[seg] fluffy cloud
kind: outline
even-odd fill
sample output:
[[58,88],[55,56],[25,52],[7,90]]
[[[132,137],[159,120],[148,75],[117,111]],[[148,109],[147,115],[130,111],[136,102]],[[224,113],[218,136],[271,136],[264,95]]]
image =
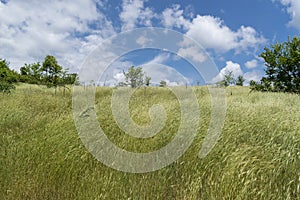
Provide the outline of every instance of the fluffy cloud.
[[198,15],[191,19],[184,16],[184,10],[180,9],[180,5],[173,5],[173,7],[164,10],[161,16],[162,23],[165,27],[172,28],[182,28],[187,31],[186,34],[188,36],[200,43],[204,47],[209,49],[213,49],[217,52],[221,52],[221,53],[229,51],[234,50],[238,53],[242,51],[246,51],[250,48],[256,49],[259,45],[263,44],[267,41],[263,36],[259,35],[254,28],[250,27],[242,26],[236,31],[232,30],[219,18],[207,15]]
[[189,27],[190,22],[184,16],[184,10],[180,9],[180,5],[176,4],[169,8],[165,9],[162,13],[161,19],[162,17],[162,25],[163,23],[164,27],[171,28],[175,27],[178,28],[183,28],[185,29]]
[[[112,26],[102,13],[98,12],[96,2],[92,0],[83,1],[79,0],[56,1],[46,0],[42,2],[35,0],[27,1],[15,0],[4,3],[0,3],[0,44],[1,42],[0,56],[12,61],[12,67],[18,68],[26,62],[33,62],[40,61],[48,54],[52,54],[56,56],[61,64],[65,66],[70,67],[78,65],[87,54],[90,49],[95,45],[95,41],[101,41],[107,35],[111,35],[107,32],[113,32]],[[90,28],[91,23],[102,24],[98,32]]]
[[192,59],[194,61],[202,63],[203,62],[207,59],[207,55],[203,51],[203,49],[201,49],[197,46],[193,45],[189,45],[179,49],[178,53],[180,56],[185,58],[186,57]]
[[300,1],[298,0],[272,0],[273,2],[278,1],[280,1],[282,5],[286,6],[287,8],[287,13],[291,16],[291,20],[288,25],[296,28],[300,30]]
[[[115,29],[111,22],[97,8],[101,2],[93,0],[70,0],[60,1],[46,0],[42,2],[35,0],[24,1],[22,0],[13,0],[6,3],[0,2],[0,58],[5,58],[11,62],[11,66],[16,69],[20,67],[26,62],[30,62],[42,61],[46,54],[52,54],[57,58],[59,63],[65,67],[69,67],[73,71],[78,71],[79,63],[104,40],[115,33]],[[264,42],[264,38],[259,35],[252,27],[241,27],[236,31],[232,30],[224,24],[221,19],[211,16],[194,16],[181,9],[179,5],[175,5],[164,10],[160,16],[161,23],[166,27],[183,29],[187,36],[192,38],[201,44],[205,48],[213,49],[217,52],[226,52],[232,50],[236,52],[253,48]],[[123,0],[121,12],[119,16],[122,23],[116,29],[128,30],[137,27],[138,25],[151,26],[153,19],[157,20],[157,14],[150,8],[145,6],[143,0]],[[207,56],[202,49],[189,44],[184,44],[177,53],[184,57],[188,57],[198,62],[202,62],[206,60]],[[152,42],[145,35],[137,38],[136,42],[143,46]],[[123,71],[119,68],[107,79],[116,81],[120,78],[112,76]],[[153,63],[161,63],[166,59],[170,58],[156,57]]]
[[251,69],[256,68],[258,64],[258,61],[256,59],[252,59],[254,60],[248,61],[246,62],[245,65],[246,68]]
[[236,50],[236,52],[240,52],[242,50],[247,50],[250,48],[254,48],[261,44],[264,44],[266,40],[255,31],[252,27],[248,27],[242,26],[236,31],[234,31],[227,27],[221,19],[211,16],[202,16],[198,15],[197,17],[193,19],[187,31],[186,35],[194,39],[206,48],[213,49],[217,52],[226,52],[230,50]]
[[256,82],[260,81],[263,76],[263,72],[262,71],[254,70],[255,71],[248,72],[244,74],[244,77],[246,81],[246,83],[248,83],[252,80],[256,81]]
[[121,21],[123,22],[122,31],[130,30],[136,27],[137,24],[141,24],[145,26],[151,26],[152,24],[151,19],[155,17],[156,16],[154,12],[149,8],[148,7],[144,8],[144,1],[142,0],[123,0],[122,9],[122,11],[119,16],[120,16]]
[[178,86],[178,85],[182,86],[189,82],[188,79],[181,74],[173,68],[163,64],[165,62],[170,59],[171,55],[168,53],[161,53],[148,62],[141,65],[146,75],[151,77],[151,83],[155,85],[158,85],[162,80],[166,81],[168,86]]
[[145,47],[152,42],[153,42],[153,40],[146,37],[146,36],[143,35],[139,37],[139,39],[138,37],[136,41],[137,43],[138,44],[143,47]]
[[117,83],[122,82],[126,81],[125,80],[125,77],[123,73],[118,73],[113,76],[113,77],[116,81]]
[[237,47],[236,38],[236,37],[233,31],[231,31],[228,27],[223,25],[223,23],[219,18],[215,18],[211,16],[201,16],[199,15],[195,18],[194,18],[191,24],[187,33],[187,36],[191,37],[197,41],[202,45],[207,48],[211,48],[216,50],[219,51],[227,51],[229,50]]

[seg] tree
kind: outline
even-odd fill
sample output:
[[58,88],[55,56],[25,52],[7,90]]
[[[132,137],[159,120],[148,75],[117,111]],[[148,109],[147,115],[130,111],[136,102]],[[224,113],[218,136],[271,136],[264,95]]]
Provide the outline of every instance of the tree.
[[4,93],[10,93],[12,89],[15,89],[14,83],[18,82],[19,78],[19,75],[14,71],[9,69],[9,63],[5,60],[0,59],[0,91]]
[[255,83],[260,86],[255,88],[258,90],[264,91],[283,92],[300,93],[300,38],[294,37],[291,41],[288,37],[288,41],[280,44],[278,42],[270,46],[270,48],[265,47],[263,52],[259,55],[264,59],[266,67],[266,77],[262,78],[261,83]]
[[240,77],[239,75],[235,81],[235,84],[238,86],[243,86],[245,80],[243,76],[241,74]]
[[161,81],[160,82],[159,86],[162,87],[166,87],[167,86],[167,82],[163,80]]
[[269,92],[273,91],[273,88],[270,82],[267,78],[263,77],[260,82],[256,82],[252,80],[250,82],[250,89],[256,91]]
[[78,81],[78,75],[75,73],[68,73],[68,69],[63,70],[61,66],[58,65],[56,59],[52,56],[47,56],[42,66],[39,62],[31,64],[26,64],[22,67],[20,69],[20,81],[23,82],[33,84],[43,84],[48,86],[49,87],[55,87],[59,86],[66,87],[66,85],[79,84]]
[[150,85],[150,83],[151,77],[147,76],[145,78],[145,84],[148,88]]
[[73,85],[73,84],[77,85],[79,84],[78,75],[79,74],[73,73],[67,73],[67,71],[64,71],[63,76],[61,81],[63,84],[64,85]]
[[144,73],[141,67],[134,68],[136,67],[132,66],[131,66],[128,71],[129,72],[124,72],[123,70],[123,73],[125,77],[125,83],[119,83],[119,85],[129,85],[133,88],[140,87],[144,84]]
[[22,67],[20,69],[20,76],[21,74],[20,81],[23,82],[24,82],[32,84],[40,84],[41,80],[41,74],[42,72],[41,65],[38,61],[37,63],[30,64],[26,64]]
[[59,65],[58,64],[55,57],[50,55],[47,55],[42,65],[42,69],[41,69],[44,74],[43,81],[46,86],[47,84],[47,87],[57,87],[59,83],[59,78],[62,74],[62,67]]
[[231,71],[227,74],[225,74],[224,78],[225,82],[225,86],[230,86],[230,85],[235,83],[235,78],[234,80],[233,72]]
[[218,82],[217,85],[221,86],[225,86],[226,87],[230,86],[230,85],[235,83],[235,79],[234,78],[233,73],[231,70],[230,72],[224,75],[224,79],[223,80]]
[[11,90],[16,88],[13,84],[6,82],[5,82],[1,80],[0,83],[0,91],[3,93],[11,93]]

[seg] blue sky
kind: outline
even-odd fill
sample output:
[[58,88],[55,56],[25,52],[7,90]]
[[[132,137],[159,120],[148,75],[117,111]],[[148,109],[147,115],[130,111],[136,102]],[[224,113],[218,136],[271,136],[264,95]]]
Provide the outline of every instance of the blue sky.
[[[74,72],[78,72],[82,64],[90,53],[110,37],[124,31],[128,31],[144,27],[157,27],[175,30],[192,39],[201,45],[215,63],[220,73],[214,79],[219,80],[229,71],[233,71],[235,76],[242,75],[248,80],[259,80],[264,73],[264,63],[258,56],[263,50],[264,46],[268,46],[277,41],[282,42],[287,40],[288,36],[298,36],[300,28],[300,1],[296,0],[186,0],[163,0],[159,1],[151,0],[67,0],[63,1],[47,0],[43,1],[33,0],[24,1],[20,0],[2,0],[0,4],[0,58],[6,58],[10,63],[10,67],[17,70],[26,63],[41,61],[48,54],[56,56],[60,64]],[[186,61],[185,57],[199,59],[198,54],[192,48],[182,53],[181,58],[169,52],[147,49],[127,53],[110,64],[110,69],[106,71],[106,80],[107,84],[113,85],[122,80],[122,71],[127,69],[130,65],[145,66],[145,71],[149,74],[153,74],[153,84],[165,79],[171,85],[186,84],[195,84],[200,78],[195,72],[191,64]],[[178,73],[184,79],[178,80]]]

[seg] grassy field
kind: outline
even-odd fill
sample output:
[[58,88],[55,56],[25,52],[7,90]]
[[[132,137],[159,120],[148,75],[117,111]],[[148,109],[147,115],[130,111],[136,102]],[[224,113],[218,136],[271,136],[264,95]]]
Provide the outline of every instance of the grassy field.
[[[201,116],[198,133],[193,143],[186,153],[178,160],[169,166],[155,172],[140,174],[123,173],[107,167],[95,159],[86,149],[79,138],[73,121],[72,110],[72,95],[67,91],[64,95],[62,89],[54,95],[54,90],[42,88],[37,86],[21,85],[10,95],[0,95],[0,199],[156,199],[290,199],[300,199],[300,96],[291,94],[271,93],[249,93],[249,87],[235,87],[227,88],[227,114],[222,134],[215,148],[203,160],[197,157],[208,128],[210,119],[210,97],[206,87],[193,87],[199,102]],[[96,110],[101,126],[111,141],[124,149],[135,152],[146,152],[158,149],[165,145],[172,139],[178,128],[180,119],[179,104],[174,95],[165,88],[153,88],[141,89],[135,92],[130,101],[131,114],[134,120],[141,125],[149,123],[148,109],[152,105],[158,103],[166,107],[167,117],[166,125],[160,133],[150,139],[136,139],[125,134],[118,127],[112,115],[110,104],[112,89],[106,88],[98,88],[96,95]]]

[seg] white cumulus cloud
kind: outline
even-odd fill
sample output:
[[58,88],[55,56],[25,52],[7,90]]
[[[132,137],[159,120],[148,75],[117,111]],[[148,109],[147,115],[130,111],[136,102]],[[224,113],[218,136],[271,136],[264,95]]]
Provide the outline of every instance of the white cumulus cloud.
[[289,15],[290,15],[291,19],[291,20],[288,24],[288,25],[296,28],[300,30],[300,1],[298,0],[271,0],[274,2],[279,1],[282,5],[287,7],[286,10]]
[[[47,54],[51,54],[57,57],[59,63],[68,67],[74,67],[79,65],[83,59],[95,45],[95,41],[100,41],[108,35],[114,32],[111,23],[106,19],[104,15],[97,10],[97,3],[93,0],[72,0],[58,1],[46,0],[42,2],[35,0],[24,1],[22,0],[13,0],[6,3],[0,3],[0,56],[10,61],[13,68],[17,69],[22,66],[25,62],[31,62],[42,61]],[[99,28],[98,32],[90,28],[90,23],[101,24],[101,28]]]
[[207,58],[207,56],[203,50],[197,46],[193,45],[189,45],[191,46],[184,47],[179,49],[178,54],[182,57],[186,57],[192,59],[192,60],[200,63],[204,62]]
[[246,62],[245,65],[246,68],[251,69],[256,68],[258,65],[258,61],[256,59],[252,59],[254,60],[248,61]]
[[198,42],[205,48],[212,49],[219,53],[223,53],[234,49],[236,53],[240,53],[242,51],[246,51],[252,48],[256,50],[259,45],[266,43],[266,39],[258,33],[253,27],[247,26],[241,26],[238,30],[234,31],[225,25],[224,21],[217,17],[212,16],[208,15],[198,15],[194,17],[192,15],[188,17],[184,15],[184,10],[180,9],[180,5],[175,4],[170,8],[165,9],[162,13],[161,18],[162,23],[165,27],[170,28],[181,28],[186,31],[186,35],[190,37]]
[[248,83],[252,80],[257,81],[255,82],[259,82],[263,76],[263,72],[262,71],[254,70],[249,72],[248,72],[244,74],[244,77],[246,81],[246,83]]
[[239,52],[243,50],[247,50],[250,48],[255,48],[259,45],[263,44],[267,41],[256,32],[254,28],[242,26],[236,31],[231,30],[228,26],[226,26],[222,20],[218,18],[211,16],[203,16],[197,15],[192,21],[187,31],[186,35],[194,39],[198,42],[204,47],[209,49],[213,49],[217,52],[226,52],[232,50]]
[[165,27],[170,28],[176,27],[177,28],[182,28],[186,29],[189,25],[190,24],[189,20],[184,17],[184,10],[180,9],[180,5],[176,4],[170,8],[166,8],[162,13],[162,23]]
[[122,8],[122,12],[119,14],[120,18],[123,23],[122,27],[122,31],[131,30],[135,28],[138,24],[146,26],[150,26],[152,25],[152,21],[151,20],[157,15],[148,7],[144,8],[144,1],[142,0],[123,0]]

